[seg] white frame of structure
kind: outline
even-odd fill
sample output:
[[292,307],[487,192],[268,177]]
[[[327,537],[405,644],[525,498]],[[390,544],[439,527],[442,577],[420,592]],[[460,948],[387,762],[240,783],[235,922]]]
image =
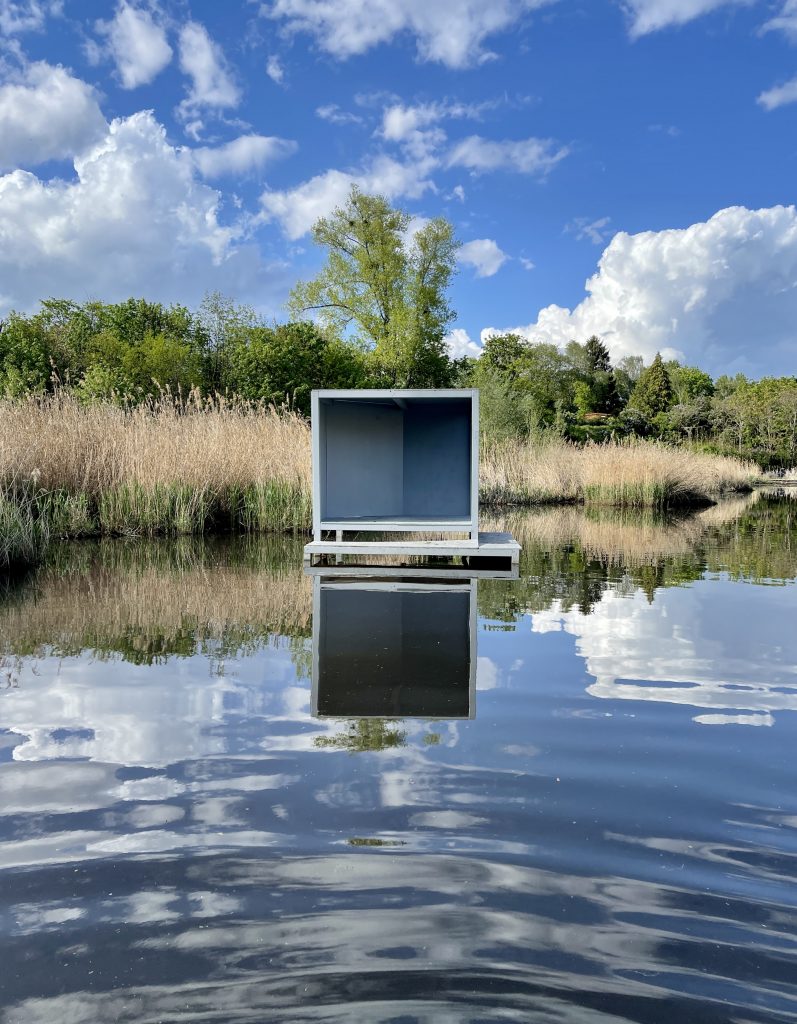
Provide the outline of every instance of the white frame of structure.
[[[336,547],[344,546],[343,532],[407,532],[468,533],[468,539],[457,541],[457,547],[479,548],[479,389],[357,389],[337,390],[326,389],[311,391],[312,439],[313,538],[316,545],[322,544],[322,531],[333,531],[336,536]],[[364,518],[355,524],[350,520],[322,519],[321,486],[321,453],[320,404],[323,399],[340,399],[351,401],[362,399],[392,399],[399,408],[406,408],[406,400],[419,398],[428,399],[457,399],[470,400],[471,408],[470,512],[470,516],[459,519],[448,518],[436,521],[430,518],[414,520],[404,517],[391,520],[381,517],[371,520]],[[390,545],[383,542],[357,540],[357,546],[361,551],[364,545],[370,545],[366,550],[381,548],[390,550]],[[430,549],[436,542],[415,542],[423,544]]]

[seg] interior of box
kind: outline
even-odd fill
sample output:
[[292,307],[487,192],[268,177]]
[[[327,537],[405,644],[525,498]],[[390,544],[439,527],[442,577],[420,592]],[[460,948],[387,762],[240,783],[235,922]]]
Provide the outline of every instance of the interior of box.
[[319,406],[321,519],[328,522],[400,522],[404,521],[467,522],[471,514],[471,402],[467,399],[402,399],[399,405],[395,400],[339,399],[322,399]]

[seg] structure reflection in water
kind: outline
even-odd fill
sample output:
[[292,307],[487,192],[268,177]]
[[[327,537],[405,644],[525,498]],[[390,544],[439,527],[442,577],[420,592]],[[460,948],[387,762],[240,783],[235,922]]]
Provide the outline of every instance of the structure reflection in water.
[[477,646],[477,576],[517,578],[517,569],[481,572],[450,568],[443,575],[418,567],[341,567],[306,570],[314,575],[312,709],[314,716],[328,718],[427,718],[466,719],[475,717]]

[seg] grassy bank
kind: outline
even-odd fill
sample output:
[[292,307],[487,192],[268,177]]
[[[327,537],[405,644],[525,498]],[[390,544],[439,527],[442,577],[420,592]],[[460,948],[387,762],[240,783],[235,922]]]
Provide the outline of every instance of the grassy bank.
[[[127,410],[108,404],[83,405],[68,392],[46,397],[0,401],[0,566],[34,561],[48,539],[103,535],[157,536],[212,532],[305,531],[311,524],[310,430],[301,416],[222,399],[176,399],[170,396]],[[747,488],[757,474],[757,467],[731,459],[641,441],[580,447],[564,443],[486,445],[482,459],[481,502],[495,506],[567,502],[630,507],[657,508],[702,503],[721,493]]]
[[749,462],[677,448],[655,442],[637,440],[625,442],[588,445],[583,447],[559,442],[534,446],[517,442],[485,447],[481,462],[481,501],[488,506],[527,505],[571,502],[627,508],[671,508],[710,503],[716,496],[750,489],[760,475],[760,468]]

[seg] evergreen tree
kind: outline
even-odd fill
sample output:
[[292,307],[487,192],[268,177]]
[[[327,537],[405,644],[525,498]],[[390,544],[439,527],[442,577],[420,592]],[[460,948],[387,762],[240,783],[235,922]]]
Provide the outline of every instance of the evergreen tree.
[[588,371],[593,374],[599,372],[609,373],[612,369],[609,352],[607,346],[596,336],[594,335],[589,338],[585,344],[585,354],[587,363]]
[[667,411],[673,400],[673,391],[668,372],[658,352],[651,365],[643,371],[629,399],[629,407],[637,410],[650,418]]

